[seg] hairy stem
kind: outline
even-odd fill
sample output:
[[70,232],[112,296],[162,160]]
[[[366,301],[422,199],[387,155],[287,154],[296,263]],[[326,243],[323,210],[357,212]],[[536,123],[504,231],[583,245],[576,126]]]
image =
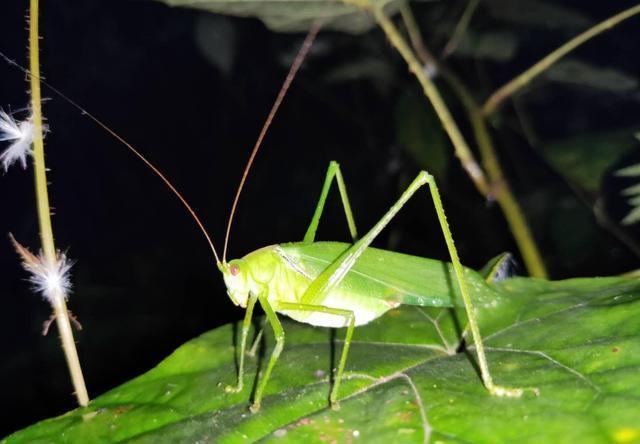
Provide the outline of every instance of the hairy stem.
[[[42,113],[41,106],[39,47],[39,0],[30,0],[29,48],[30,58],[30,79],[32,116],[35,129],[34,134],[33,151],[36,197],[42,248],[45,259],[49,264],[55,264],[58,258],[55,247],[50,212],[44,153]],[[54,311],[62,345],[73,383],[77,400],[81,406],[86,406],[89,400],[74,340],[64,294],[56,294],[52,307]]]
[[486,116],[491,114],[508,98],[528,84],[535,78],[567,54],[590,39],[611,28],[623,21],[639,13],[640,13],[640,3],[619,13],[596,25],[572,39],[552,52],[522,73],[495,91],[487,100],[482,107],[482,113]]

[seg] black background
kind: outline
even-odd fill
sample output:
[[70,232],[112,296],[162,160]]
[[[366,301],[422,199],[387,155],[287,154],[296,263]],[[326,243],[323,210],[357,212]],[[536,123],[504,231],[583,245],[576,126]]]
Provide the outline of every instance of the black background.
[[[152,160],[189,199],[221,250],[229,207],[247,156],[303,36],[272,34],[258,21],[211,16],[194,10],[168,8],[158,2],[87,1],[45,2],[41,9],[42,71],[47,80],[105,122]],[[95,396],[147,370],[182,343],[207,330],[243,316],[225,296],[223,283],[204,239],[180,204],[151,172],[116,141],[63,100],[44,88],[44,111],[52,131],[45,138],[56,244],[77,261],[73,269],[74,290],[69,306],[85,328],[76,335],[90,395]],[[393,109],[399,94],[418,87],[379,30],[358,37],[324,32],[289,93],[250,175],[231,235],[229,256],[233,258],[270,243],[301,240],[312,213],[329,160],[341,162],[358,224],[363,231],[377,220],[419,168],[397,147]],[[0,241],[2,324],[0,436],[75,406],[54,327],[47,338],[40,335],[42,323],[51,314],[48,305],[31,293],[9,241]],[[621,273],[637,266],[637,258],[610,234],[597,229],[598,239],[580,239],[571,250],[554,243],[554,205],[564,198],[575,199],[565,183],[517,137],[509,135],[496,140],[513,148],[503,159],[519,197],[538,204],[525,208],[553,278]],[[463,263],[477,268],[501,251],[517,251],[498,208],[483,201],[453,158],[441,189]],[[576,97],[559,87],[550,86],[540,94],[546,101],[534,109],[548,138],[591,128],[638,122],[638,101],[594,95]],[[442,259],[448,258],[430,201],[425,196],[411,202],[376,245]],[[25,172],[16,167],[0,177],[0,233],[12,232],[20,242],[36,250],[39,243],[31,167]],[[483,72],[493,80],[479,83],[472,61],[453,62],[482,97],[570,37],[569,33],[530,31],[515,61],[505,66],[488,65]],[[632,20],[582,48],[581,56],[638,74],[638,19]],[[326,82],[324,75],[335,65],[351,59],[366,46],[388,63],[397,81],[385,91],[366,79],[340,83]],[[0,51],[26,65],[26,2],[3,2],[0,18]],[[0,106],[14,111],[28,105],[26,75],[3,62],[0,66]],[[232,52],[228,71],[206,61],[197,29],[227,33],[218,42],[212,37],[205,44]],[[335,198],[318,234],[321,239],[348,240],[348,233]],[[628,6],[627,2],[572,2],[561,2],[578,9],[596,22]],[[573,224],[595,224],[593,214],[585,207],[576,219],[559,220],[569,234]],[[418,13],[429,14],[429,3],[417,6]],[[575,117],[568,126],[563,118]]]

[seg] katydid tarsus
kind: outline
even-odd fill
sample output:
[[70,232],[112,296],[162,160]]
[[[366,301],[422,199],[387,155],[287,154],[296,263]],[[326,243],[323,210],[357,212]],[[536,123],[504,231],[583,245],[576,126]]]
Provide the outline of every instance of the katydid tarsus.
[[[470,293],[446,217],[434,177],[425,171],[420,171],[402,195],[370,230],[359,239],[340,166],[336,161],[330,162],[318,202],[310,224],[302,241],[263,247],[239,259],[227,261],[226,255],[231,225],[240,194],[255,156],[271,122],[317,33],[319,27],[314,27],[307,36],[291,68],[254,147],[244,171],[229,216],[222,259],[218,254],[210,237],[203,224],[184,198],[160,171],[132,146],[98,119],[49,84],[44,83],[129,148],[161,178],[187,209],[208,241],[232,302],[246,310],[241,329],[237,382],[225,387],[227,391],[240,392],[244,387],[245,360],[248,336],[256,303],[260,304],[275,335],[276,342],[264,371],[259,377],[250,408],[252,412],[258,411],[272,371],[284,347],[286,335],[276,313],[283,314],[297,321],[321,327],[346,328],[344,343],[329,396],[332,408],[339,408],[339,391],[355,327],[366,324],[402,304],[429,307],[454,307],[455,291],[461,296],[475,348],[482,382],[492,396],[520,397],[524,389],[504,387],[495,384],[491,375]],[[450,257],[458,290],[453,289],[435,294],[424,286],[424,278],[420,272],[432,260],[369,247],[372,242],[419,189],[428,186]],[[329,191],[334,180],[337,184],[353,243],[316,242],[315,237]]]

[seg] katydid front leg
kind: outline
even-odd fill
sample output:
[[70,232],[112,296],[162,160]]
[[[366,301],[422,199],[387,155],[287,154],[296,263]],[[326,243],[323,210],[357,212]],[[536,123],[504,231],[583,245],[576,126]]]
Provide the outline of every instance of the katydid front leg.
[[243,387],[244,371],[245,353],[248,334],[251,325],[251,321],[254,307],[258,297],[250,293],[248,300],[244,319],[242,324],[240,350],[238,370],[238,378],[236,386],[229,385],[225,386],[225,391],[234,393],[242,391]]

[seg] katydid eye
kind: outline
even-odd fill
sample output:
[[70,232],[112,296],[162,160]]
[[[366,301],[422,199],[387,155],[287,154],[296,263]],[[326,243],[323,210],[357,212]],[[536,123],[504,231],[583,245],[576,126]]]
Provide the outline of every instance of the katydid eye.
[[230,271],[231,275],[236,276],[239,272],[239,266],[234,264],[230,266]]

